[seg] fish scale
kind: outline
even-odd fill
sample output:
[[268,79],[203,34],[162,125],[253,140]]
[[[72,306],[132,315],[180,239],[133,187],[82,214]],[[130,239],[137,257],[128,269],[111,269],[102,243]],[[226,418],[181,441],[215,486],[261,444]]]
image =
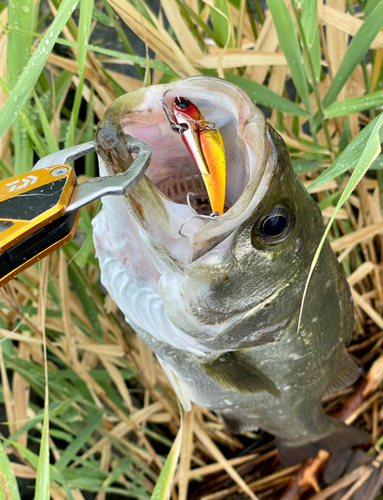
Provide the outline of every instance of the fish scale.
[[[314,456],[319,449],[332,451],[366,442],[370,438],[365,431],[349,426],[323,413],[320,400],[329,391],[347,386],[357,378],[358,370],[344,348],[354,328],[353,307],[349,286],[327,240],[324,245],[305,297],[299,328],[298,323],[305,286],[312,260],[324,230],[321,212],[293,171],[285,143],[244,92],[229,82],[209,77],[199,76],[132,92],[120,98],[108,108],[98,128],[96,136],[97,151],[110,175],[126,166],[108,162],[109,137],[122,137],[122,131],[146,141],[152,151],[152,163],[147,176],[128,194],[125,205],[109,199],[103,199],[104,208],[94,221],[94,237],[101,270],[101,280],[134,329],[157,355],[186,411],[193,402],[216,412],[233,432],[261,428],[276,435],[281,460],[287,465]],[[186,201],[169,199],[155,184],[156,175],[175,158],[180,159],[167,179],[182,175],[182,165],[190,165],[188,152],[172,128],[163,126],[167,119],[159,102],[172,91],[192,102],[208,102],[224,144],[227,163],[227,194],[231,207],[215,220],[201,219],[192,212]],[[201,107],[201,113],[209,120],[209,114]],[[145,128],[145,119],[150,126],[150,135]],[[122,159],[124,145],[118,142]]]

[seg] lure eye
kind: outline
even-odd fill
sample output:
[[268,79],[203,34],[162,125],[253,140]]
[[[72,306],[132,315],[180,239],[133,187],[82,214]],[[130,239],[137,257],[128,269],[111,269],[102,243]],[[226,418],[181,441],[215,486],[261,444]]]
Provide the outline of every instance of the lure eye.
[[182,110],[187,109],[190,107],[190,102],[187,100],[183,98],[181,98],[176,102],[176,106],[177,108]]
[[268,244],[275,244],[284,241],[290,234],[294,224],[292,215],[285,207],[277,206],[272,210],[262,219],[258,225],[254,226],[252,233],[252,241],[254,245],[254,238]]

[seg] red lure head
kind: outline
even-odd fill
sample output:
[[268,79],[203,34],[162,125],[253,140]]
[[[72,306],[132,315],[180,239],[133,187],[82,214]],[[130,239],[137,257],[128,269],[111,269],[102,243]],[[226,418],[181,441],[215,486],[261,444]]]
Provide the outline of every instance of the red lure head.
[[196,106],[188,100],[182,97],[175,99],[172,104],[172,111],[176,121],[178,124],[182,123],[182,120],[198,121],[203,120],[203,118],[200,112]]

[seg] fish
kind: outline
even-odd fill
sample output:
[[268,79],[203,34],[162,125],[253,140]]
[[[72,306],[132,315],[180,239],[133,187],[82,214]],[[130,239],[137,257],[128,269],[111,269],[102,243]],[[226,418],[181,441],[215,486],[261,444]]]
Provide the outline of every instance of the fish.
[[[305,286],[314,254],[324,232],[321,212],[294,172],[286,145],[245,92],[230,82],[212,77],[197,76],[165,84],[144,88],[118,98],[106,111],[97,128],[95,142],[102,175],[113,175],[126,170],[133,161],[125,145],[126,134],[139,138],[152,149],[152,161],[141,181],[123,197],[104,197],[102,209],[93,221],[95,247],[101,270],[101,282],[135,331],[153,351],[168,377],[185,411],[189,411],[193,403],[215,412],[234,434],[259,428],[275,436],[281,462],[287,465],[313,456],[321,449],[332,451],[368,442],[371,437],[362,429],[350,426],[322,412],[322,397],[352,384],[359,376],[359,370],[345,349],[354,329],[353,304],[348,284],[328,241],[324,245],[309,285],[299,321]],[[174,132],[164,111],[164,94],[170,107],[172,102],[171,90],[191,102],[220,132],[224,146],[226,169],[225,212],[219,217],[207,217],[202,214],[210,209],[206,187],[193,159],[179,134]],[[191,191],[197,206],[188,202]]]

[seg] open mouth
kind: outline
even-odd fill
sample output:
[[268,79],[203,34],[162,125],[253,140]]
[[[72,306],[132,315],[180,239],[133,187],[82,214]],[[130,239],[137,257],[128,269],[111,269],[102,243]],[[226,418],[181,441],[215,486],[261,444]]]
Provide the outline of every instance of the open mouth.
[[[269,142],[267,125],[263,115],[244,92],[229,82],[212,77],[198,76],[163,85],[148,87],[122,96],[109,107],[98,127],[96,137],[97,151],[108,173],[113,175],[128,168],[130,157],[124,143],[124,134],[140,139],[148,145],[152,152],[151,163],[143,178],[127,197],[131,212],[144,230],[144,235],[156,246],[161,245],[170,256],[170,261],[193,262],[222,242],[240,226],[251,214],[266,190],[273,171],[275,153]],[[219,132],[219,141],[215,141],[210,149],[200,140],[202,152],[211,151],[205,157],[207,167],[217,165],[216,145],[223,155],[225,162],[224,182],[218,182],[224,197],[219,198],[217,211],[217,197],[212,196],[213,190],[206,177],[206,172],[213,177],[211,171],[195,160],[197,156],[185,139],[186,133],[182,136],[171,128],[169,118],[169,109],[175,117],[175,101],[177,95],[179,104],[186,100],[198,109],[201,122],[210,125]],[[215,212],[215,217],[204,217]]]

